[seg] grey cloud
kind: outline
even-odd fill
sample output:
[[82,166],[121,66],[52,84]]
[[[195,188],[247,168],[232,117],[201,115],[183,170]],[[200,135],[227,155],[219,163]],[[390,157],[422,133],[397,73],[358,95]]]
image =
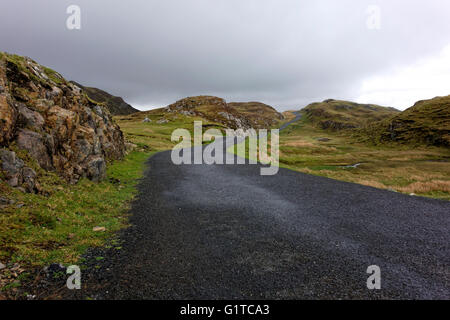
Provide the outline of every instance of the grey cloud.
[[[90,86],[96,86],[123,97],[132,104],[143,106],[163,106],[185,96],[203,94],[219,95],[230,101],[258,100],[276,106],[279,110],[298,109],[309,102],[331,98],[354,98],[359,85],[364,78],[409,63],[440,50],[449,43],[450,23],[450,2],[443,0],[376,1],[356,0],[267,1],[263,0],[168,0],[162,1],[70,0],[2,0],[0,15],[0,50],[26,55],[61,72],[65,77]],[[71,4],[80,5],[82,17],[82,29],[70,31],[65,28],[66,8]],[[366,8],[373,3],[381,8],[381,29],[377,31],[366,28]]]

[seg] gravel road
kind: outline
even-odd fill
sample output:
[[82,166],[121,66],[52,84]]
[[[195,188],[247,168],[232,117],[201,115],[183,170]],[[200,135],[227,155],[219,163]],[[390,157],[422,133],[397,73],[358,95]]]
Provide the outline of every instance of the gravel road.
[[[172,165],[169,152],[162,152],[150,158],[145,176],[139,185],[139,195],[131,207],[131,227],[121,233],[121,248],[92,250],[86,257],[88,268],[83,274],[83,290],[76,294],[102,299],[378,299],[422,299],[450,298],[450,202],[421,198],[281,169],[275,176],[260,176],[260,165]],[[381,290],[368,290],[366,283],[369,276],[366,272],[369,265],[378,265],[381,270]],[[100,255],[105,259],[96,262],[95,257]]]

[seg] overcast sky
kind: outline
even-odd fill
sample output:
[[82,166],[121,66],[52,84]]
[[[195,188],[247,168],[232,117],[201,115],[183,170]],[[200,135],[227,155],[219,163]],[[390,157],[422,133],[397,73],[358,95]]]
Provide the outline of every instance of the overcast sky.
[[[450,94],[450,1],[446,0],[179,0],[70,0],[0,0],[0,50],[27,56],[62,73],[67,79],[74,80],[88,86],[95,86],[122,97],[137,108],[144,109],[165,106],[183,97],[204,94],[221,96],[228,101],[263,101],[281,110],[298,109],[312,102],[332,98],[375,103],[405,109],[418,100]],[[81,10],[81,30],[69,30],[66,25],[68,5],[77,4]]]

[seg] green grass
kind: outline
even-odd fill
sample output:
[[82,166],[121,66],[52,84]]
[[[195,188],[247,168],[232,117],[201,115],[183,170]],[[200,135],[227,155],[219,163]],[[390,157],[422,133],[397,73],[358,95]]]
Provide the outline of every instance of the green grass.
[[2,53],[2,55],[1,57],[5,56],[8,61],[13,63],[19,66],[22,66],[23,63],[25,63],[25,58],[21,56],[14,54],[12,54]]
[[2,53],[2,56],[0,56],[1,59],[5,58],[5,60],[17,66],[18,70],[25,73],[26,74],[32,79],[37,82],[38,82],[42,81],[36,77],[36,75],[29,71],[26,66],[25,62],[26,62],[24,57],[18,55],[5,53]]
[[[428,197],[450,200],[450,162],[446,161],[450,158],[450,152],[449,148],[443,148],[420,145],[410,145],[390,144],[374,145],[370,143],[361,141],[346,132],[335,132],[327,130],[322,130],[313,125],[308,119],[302,119],[300,123],[281,133],[280,142],[280,166],[299,171],[345,181],[352,182],[384,189],[389,189],[408,194],[412,193]],[[345,168],[346,165],[352,165],[358,163],[362,163],[358,168]],[[328,142],[320,142],[318,138],[329,138]]]
[[[298,122],[290,126],[280,134],[280,167],[335,179],[362,184],[384,189],[389,189],[408,194],[412,193],[428,197],[450,200],[450,163],[442,160],[450,159],[450,150],[446,148],[392,144],[375,145],[366,142],[362,142],[347,131],[333,131],[320,129],[308,118],[304,117]],[[118,117],[117,120],[128,139],[135,143],[148,146],[153,150],[168,150],[176,144],[170,141],[171,132],[177,128],[188,128],[192,133],[193,118],[184,116],[153,111],[146,114],[153,122],[143,124],[144,114],[136,114],[132,117],[128,116]],[[168,124],[156,124],[157,120],[162,118],[171,119]],[[348,168],[344,166],[362,163],[358,168]],[[245,155],[248,159],[248,140],[246,140]],[[237,146],[233,146],[228,152],[237,152]],[[330,141],[320,141],[320,138],[328,138]]]
[[394,109],[371,104],[360,104],[348,101],[333,100],[331,99],[320,102],[313,103],[304,108],[302,111],[304,118],[307,118],[316,126],[323,129],[338,130],[353,128],[360,128],[370,123],[389,118],[400,113],[399,111]]
[[338,166],[321,165],[319,166],[310,166],[309,169],[314,171],[329,170],[333,171],[338,170],[345,169]]
[[[135,195],[137,180],[143,173],[144,163],[151,153],[147,152],[132,152],[124,160],[115,162],[107,167],[108,179],[100,183],[95,183],[83,178],[77,185],[69,185],[55,175],[49,173],[43,183],[43,187],[51,192],[50,196],[31,194],[24,194],[1,183],[1,190],[9,199],[16,199],[16,204],[4,209],[0,217],[0,261],[4,262],[18,263],[23,266],[39,266],[55,263],[71,264],[77,261],[82,253],[89,247],[101,245],[117,231],[127,225],[127,213],[128,205]],[[91,229],[97,226],[105,227],[107,232],[95,232]],[[17,208],[18,203],[25,205],[21,208]]]
[[57,84],[61,84],[65,82],[64,78],[57,73],[57,72],[52,69],[47,67],[43,67],[43,69],[48,78]]
[[445,96],[417,102],[414,106],[391,118],[378,122],[372,124],[356,132],[355,135],[362,140],[368,141],[374,144],[384,144],[389,143],[416,145],[431,145],[445,147],[450,147],[450,96]]
[[[87,248],[104,244],[118,230],[127,226],[127,211],[129,202],[136,194],[137,179],[142,176],[145,160],[154,152],[171,149],[177,142],[171,142],[172,131],[179,128],[188,129],[192,134],[194,120],[200,120],[211,128],[224,129],[221,125],[201,118],[165,113],[160,110],[115,117],[128,140],[138,145],[140,152],[134,151],[123,160],[108,165],[108,180],[97,184],[85,179],[74,185],[69,185],[53,173],[44,172],[21,151],[11,147],[24,160],[39,173],[42,188],[49,192],[49,196],[22,193],[0,182],[0,191],[5,197],[17,200],[16,204],[6,208],[0,215],[0,259],[2,263],[17,262],[25,266],[40,266],[52,263],[73,264]],[[317,128],[309,119],[305,118],[280,133],[280,167],[341,180],[407,193],[413,192],[419,195],[450,200],[450,163],[434,161],[450,159],[450,150],[436,147],[391,145],[374,145],[362,142],[344,132],[334,132]],[[363,162],[359,168],[345,168],[341,166]],[[107,232],[93,232],[92,227],[105,227]],[[169,123],[157,124],[159,119],[168,119]],[[150,123],[141,122],[146,117],[152,119]],[[319,138],[329,138],[327,142],[319,141]],[[17,209],[17,204],[25,205]],[[117,250],[122,249],[117,242]]]
[[94,105],[106,106],[106,103],[102,102],[99,102],[91,98],[85,93],[83,93],[83,95],[88,101],[90,103]]
[[[319,129],[307,117],[296,123],[280,133],[280,167],[311,174],[370,186],[383,189],[389,189],[408,194],[413,193],[418,195],[446,200],[450,200],[450,150],[446,148],[433,147],[421,145],[408,145],[390,144],[376,145],[362,142],[346,132],[337,132]],[[362,163],[358,168],[348,168],[344,166],[353,165],[357,163]],[[331,140],[325,142],[318,140],[325,137]],[[237,146],[228,150],[236,153]],[[246,156],[248,159],[248,142],[246,148]]]
[[[0,52],[0,59],[4,58],[11,63],[15,64],[21,72],[26,73],[32,79],[37,82],[49,82],[39,78],[31,71],[27,67],[25,58],[21,56],[15,54],[11,54]],[[43,71],[47,76],[50,80],[57,84],[61,84],[65,82],[65,79],[55,71],[53,69],[43,66],[42,67]]]
[[[118,116],[114,118],[120,126],[127,140],[137,145],[136,151],[132,152],[122,161],[117,161],[109,165],[107,171],[108,179],[98,184],[85,179],[74,185],[69,185],[55,174],[41,169],[25,151],[19,150],[14,144],[9,147],[31,167],[38,173],[42,189],[50,193],[49,197],[32,194],[24,194],[0,182],[0,190],[7,198],[17,200],[17,204],[25,204],[18,210],[15,205],[8,207],[0,217],[0,262],[18,263],[22,266],[41,266],[53,263],[71,264],[78,261],[80,255],[90,247],[104,245],[109,239],[116,250],[122,250],[120,244],[114,242],[114,233],[127,225],[128,218],[127,213],[129,201],[135,196],[137,180],[142,176],[145,160],[155,152],[170,149],[179,142],[171,142],[172,131],[179,128],[189,129],[193,138],[193,124],[195,120],[200,120],[210,128],[224,129],[220,124],[213,123],[202,118],[151,111],[147,113],[139,113],[129,116]],[[95,232],[91,229],[98,226],[106,228],[106,232]],[[153,121],[147,124],[141,121],[147,116]],[[161,124],[156,122],[161,119],[168,119],[169,123]]]
[[[187,129],[191,134],[193,140],[194,121],[202,121],[203,129],[203,133],[208,129],[213,128],[223,130],[223,126],[199,117],[194,117],[177,114],[165,113],[159,110],[151,110],[153,111],[138,113],[127,116],[117,116],[113,118],[119,125],[127,140],[137,145],[141,148],[156,151],[162,151],[171,149],[180,142],[172,142],[171,138],[173,131],[180,128]],[[156,123],[162,119],[170,120],[168,123],[160,124]],[[152,121],[147,123],[143,121],[147,117]]]

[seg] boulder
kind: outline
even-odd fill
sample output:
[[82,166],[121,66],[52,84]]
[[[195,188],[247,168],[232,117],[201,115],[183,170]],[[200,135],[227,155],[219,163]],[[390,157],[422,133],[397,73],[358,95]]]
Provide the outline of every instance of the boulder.
[[39,191],[39,189],[38,185],[36,181],[36,176],[37,176],[36,172],[32,169],[28,167],[24,167],[22,171],[22,182],[23,180],[22,187],[29,193],[33,193],[31,192]]
[[156,122],[159,124],[164,124],[169,122],[169,120],[165,119],[161,119]]
[[38,185],[36,181],[36,172],[32,169],[24,165],[24,161],[17,157],[15,152],[3,149],[0,152],[1,168],[5,175],[7,183],[12,187],[19,187],[23,188],[27,192],[35,192],[39,190]]
[[27,150],[31,157],[35,159],[43,169],[53,171],[54,169],[48,150],[45,144],[45,141],[42,135],[36,132],[25,129],[20,129],[17,138],[17,144],[19,148]]
[[138,145],[128,142],[125,143],[126,151],[128,153],[129,153],[138,147],[136,146]]
[[16,157],[16,153],[8,150],[3,149],[1,150],[0,151],[0,158],[2,166],[2,170],[7,174],[11,176],[14,175],[18,174],[23,167],[24,167],[24,163],[20,158]]
[[87,166],[87,177],[93,181],[97,182],[102,180],[107,177],[106,176],[106,163],[102,156],[93,156],[85,163],[87,163],[86,168]]
[[33,111],[26,107],[24,104],[21,103],[17,105],[17,109],[19,114],[18,117],[18,121],[22,122],[23,127],[28,127],[34,129],[38,129],[38,130],[42,128],[44,124],[44,119],[39,112]]

